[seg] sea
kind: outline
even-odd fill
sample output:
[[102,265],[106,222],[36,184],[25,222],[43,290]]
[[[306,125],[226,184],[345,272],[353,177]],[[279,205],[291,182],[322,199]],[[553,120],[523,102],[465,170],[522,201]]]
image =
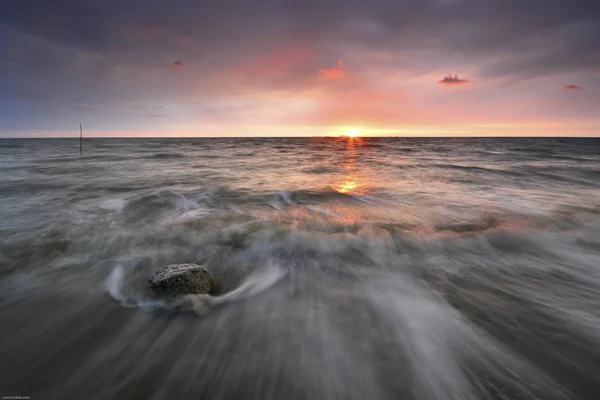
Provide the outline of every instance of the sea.
[[[320,138],[226,138],[84,139],[82,156],[78,139],[0,139],[0,395],[36,399],[354,399],[359,400],[600,399],[600,138]],[[171,263],[197,263],[208,269],[217,285],[213,294],[192,296],[176,302],[151,292],[147,280],[158,268]]]

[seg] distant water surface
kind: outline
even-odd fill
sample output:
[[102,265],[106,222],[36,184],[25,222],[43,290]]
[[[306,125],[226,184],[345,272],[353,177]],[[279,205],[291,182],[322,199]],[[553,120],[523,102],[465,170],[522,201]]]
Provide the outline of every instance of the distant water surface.
[[[146,399],[594,399],[600,392],[600,139],[511,139],[311,138],[241,139],[85,139],[82,157],[77,139],[0,140],[0,393],[35,398]],[[160,265],[192,261],[208,267],[218,284],[216,297],[199,296],[176,306],[148,291],[147,279]]]

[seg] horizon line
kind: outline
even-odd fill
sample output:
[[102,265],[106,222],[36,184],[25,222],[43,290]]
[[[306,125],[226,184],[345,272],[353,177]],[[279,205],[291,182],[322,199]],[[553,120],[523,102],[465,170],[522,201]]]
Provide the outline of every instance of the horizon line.
[[[519,138],[527,139],[544,138],[568,139],[569,138],[589,138],[600,139],[600,134],[594,136],[582,135],[563,136],[555,135],[536,135],[532,136],[502,135],[483,135],[479,136],[473,135],[424,135],[418,136],[396,135],[386,135],[382,136],[370,135],[351,137],[343,135],[336,136],[332,135],[289,136],[94,136],[82,137],[84,139],[233,139],[237,138],[242,139],[280,139],[303,138],[342,138],[363,139],[374,138],[372,139],[395,138],[411,138],[413,139],[426,138]],[[32,139],[79,139],[79,136],[29,136],[25,137],[13,136],[0,136],[0,140],[9,139],[17,139],[21,140]]]

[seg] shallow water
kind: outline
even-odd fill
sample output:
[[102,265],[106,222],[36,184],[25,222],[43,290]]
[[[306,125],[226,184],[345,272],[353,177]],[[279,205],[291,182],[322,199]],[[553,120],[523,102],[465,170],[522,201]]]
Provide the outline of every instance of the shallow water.
[[[23,395],[39,398],[351,399],[593,399],[600,389],[600,139],[369,139],[86,139],[82,158],[77,140],[0,140],[0,394]],[[216,295],[187,298],[175,305],[153,295],[147,287],[148,278],[161,264],[196,261],[210,270],[218,285]]]

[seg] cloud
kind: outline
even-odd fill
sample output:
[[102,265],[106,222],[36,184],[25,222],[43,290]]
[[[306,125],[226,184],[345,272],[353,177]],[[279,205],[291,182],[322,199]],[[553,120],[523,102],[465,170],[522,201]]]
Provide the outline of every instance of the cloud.
[[166,114],[148,114],[147,117],[152,118],[165,118],[169,116]]
[[121,35],[129,36],[136,39],[152,39],[166,34],[168,31],[166,27],[160,25],[148,23],[143,23],[124,28],[116,29],[116,34]]
[[[321,106],[320,99],[344,99],[360,80],[365,92],[422,86],[418,91],[407,90],[405,96],[414,107],[435,114],[447,104],[449,97],[466,106],[479,103],[475,96],[501,98],[504,110],[512,110],[520,116],[533,110],[548,118],[557,118],[550,101],[565,101],[555,76],[567,76],[591,92],[568,100],[578,113],[594,119],[598,113],[585,104],[574,104],[597,92],[591,90],[589,73],[598,70],[600,59],[600,2],[596,0],[418,0],[347,0],[340,9],[339,0],[298,0],[288,7],[286,2],[229,0],[214,2],[176,1],[176,7],[159,0],[146,0],[141,8],[139,0],[105,0],[101,2],[69,0],[52,0],[7,1],[0,15],[0,124],[31,128],[33,120],[45,125],[50,115],[59,124],[69,124],[69,116],[61,115],[59,108],[72,110],[73,104],[88,103],[97,108],[98,126],[118,130],[122,125],[151,126],[145,115],[164,112],[150,108],[128,108],[133,104],[169,104],[171,120],[209,113],[211,103],[234,108],[231,120],[272,115],[271,99],[281,97],[292,115]],[[340,121],[362,111],[359,99],[339,110]],[[384,105],[400,107],[398,100],[387,100],[382,93],[361,95]],[[440,90],[468,88],[465,77],[483,81],[476,90]],[[436,76],[431,71],[465,72],[465,76]],[[524,79],[510,90],[497,90],[502,84]],[[515,98],[524,97],[531,108],[516,105]],[[288,116],[277,103],[277,113],[284,121]],[[482,110],[481,117],[493,115],[491,108]],[[372,117],[384,118],[373,105]],[[34,92],[45,93],[48,99],[38,99]],[[346,75],[345,63],[334,63],[341,58],[350,69]],[[253,107],[261,111],[253,113],[245,111]],[[394,116],[399,110],[389,109],[389,115]],[[110,111],[111,119],[100,113]],[[443,86],[431,85],[440,79]],[[33,108],[23,101],[36,102]],[[21,102],[14,97],[21,92]]]
[[562,87],[564,90],[573,91],[579,91],[585,89],[581,86],[572,84],[568,85],[567,84],[563,84]]
[[324,68],[319,70],[323,77],[327,79],[339,79],[344,78],[345,74],[345,70],[343,61],[341,60],[340,60],[337,67],[331,68]]
[[277,91],[293,88],[294,90],[306,88],[314,77],[314,71],[317,64],[318,54],[314,49],[302,43],[291,42],[293,43],[282,43],[277,46],[272,46],[250,55],[247,60],[238,63],[232,62],[232,66],[223,70],[220,86],[222,90],[228,84],[232,85],[237,93],[241,87],[253,90],[262,87]]
[[188,68],[188,64],[180,60],[173,62],[168,68],[171,70],[184,70]]
[[464,79],[460,79],[457,75],[451,76],[453,75],[449,75],[437,82],[444,85],[450,85],[463,84],[470,83],[471,81]]

